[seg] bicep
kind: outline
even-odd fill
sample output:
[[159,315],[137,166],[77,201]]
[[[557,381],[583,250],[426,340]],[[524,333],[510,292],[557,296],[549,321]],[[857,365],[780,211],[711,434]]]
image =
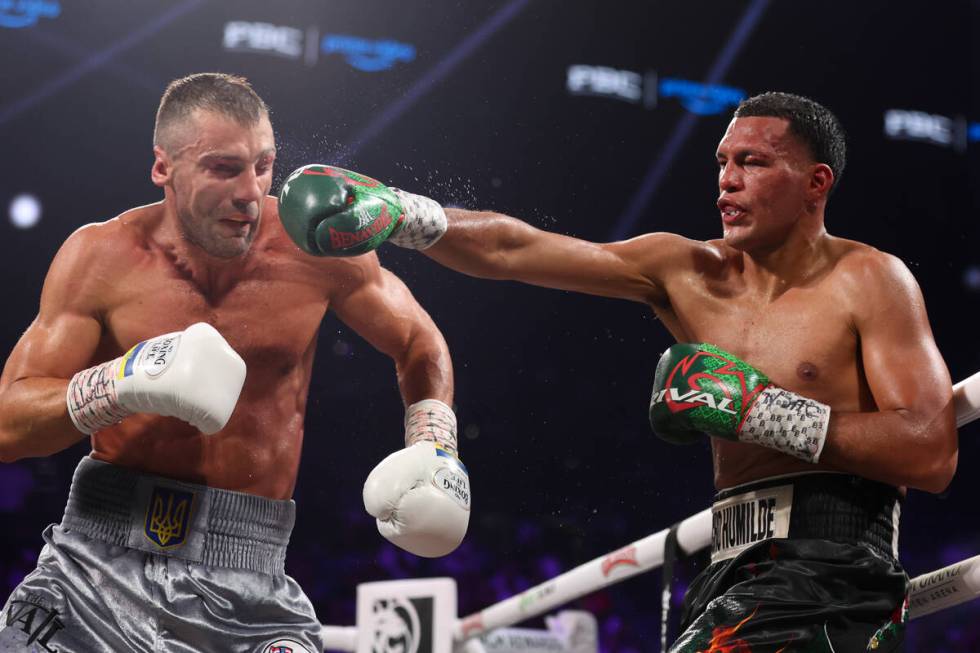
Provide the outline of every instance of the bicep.
[[951,404],[951,383],[948,370],[935,342],[928,319],[922,294],[910,272],[898,260],[890,260],[883,271],[872,280],[861,294],[862,302],[856,314],[856,323],[860,340],[864,370],[872,393],[879,410],[908,410],[935,414]]
[[389,271],[379,266],[369,271],[363,282],[344,296],[333,300],[332,307],[341,320],[378,350],[394,358],[405,352],[411,343],[421,335],[441,336],[428,314],[417,302],[402,281]]
[[91,363],[101,338],[102,328],[91,289],[86,279],[91,278],[90,272],[80,254],[85,248],[74,235],[65,244],[52,263],[43,286],[38,314],[19,340],[5,363],[0,383],[3,389],[19,379],[41,377],[67,379]]
[[7,360],[0,381],[0,388],[5,388],[18,380],[28,378],[48,378],[69,379],[77,372],[90,364],[99,342],[101,334],[101,325],[95,317],[66,311],[47,316],[39,315],[20,338]]

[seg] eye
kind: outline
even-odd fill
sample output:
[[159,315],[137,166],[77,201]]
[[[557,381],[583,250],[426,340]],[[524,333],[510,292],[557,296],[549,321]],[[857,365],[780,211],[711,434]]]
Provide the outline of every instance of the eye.
[[221,164],[217,164],[219,165],[212,166],[212,170],[217,174],[221,176],[233,176],[239,174],[239,169],[235,167],[227,165]]

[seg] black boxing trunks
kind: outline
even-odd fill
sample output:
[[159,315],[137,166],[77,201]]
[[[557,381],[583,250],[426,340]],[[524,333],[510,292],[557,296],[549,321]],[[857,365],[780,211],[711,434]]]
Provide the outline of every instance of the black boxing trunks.
[[907,593],[908,579],[897,559],[898,520],[902,498],[897,488],[846,474],[812,473],[770,479],[721,491],[712,507],[712,563],[695,579],[686,595],[681,620],[682,634],[670,649],[671,653],[770,653],[891,652],[903,650],[904,629],[908,614]]

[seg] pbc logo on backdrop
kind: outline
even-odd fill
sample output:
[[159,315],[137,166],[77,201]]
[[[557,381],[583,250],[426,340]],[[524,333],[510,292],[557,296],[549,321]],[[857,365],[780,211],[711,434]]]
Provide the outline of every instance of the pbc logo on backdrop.
[[977,126],[968,124],[964,117],[958,116],[953,118],[942,115],[910,110],[890,109],[884,113],[884,134],[892,140],[917,141],[945,147],[951,147],[958,151],[965,151],[968,142],[978,140]]
[[266,52],[279,55],[288,58],[299,58],[303,52],[303,33],[300,29],[261,22],[232,21],[225,24],[223,39],[223,45],[226,50],[252,52]]
[[434,602],[432,596],[418,598],[404,598],[376,599],[372,607],[372,616],[371,653],[433,653],[433,635],[431,631],[434,615]]
[[643,74],[633,71],[602,66],[580,65],[571,65],[567,70],[566,87],[568,92],[574,95],[583,95],[605,97],[642,105],[652,109],[657,104],[657,73],[652,71]]

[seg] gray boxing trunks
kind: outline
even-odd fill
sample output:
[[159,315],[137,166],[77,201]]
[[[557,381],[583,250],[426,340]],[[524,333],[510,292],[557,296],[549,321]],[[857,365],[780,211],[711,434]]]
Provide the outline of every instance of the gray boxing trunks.
[[85,457],[76,469],[63,521],[44,530],[45,543],[36,567],[13,592],[0,614],[0,651],[64,652],[164,652],[319,653],[322,649],[320,626],[310,602],[296,582],[284,573],[285,552],[295,516],[295,503],[149,476]]

